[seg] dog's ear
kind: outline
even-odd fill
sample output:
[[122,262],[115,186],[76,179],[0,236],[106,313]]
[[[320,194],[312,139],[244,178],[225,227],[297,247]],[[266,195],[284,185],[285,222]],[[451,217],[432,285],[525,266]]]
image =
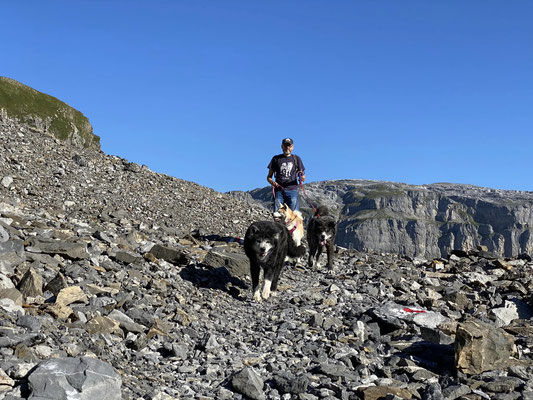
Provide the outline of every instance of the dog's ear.
[[254,233],[258,232],[259,228],[258,229],[257,225],[252,225],[249,227],[250,233],[254,234]]
[[333,231],[336,227],[336,225],[334,221],[330,221],[328,224],[330,229],[331,228]]

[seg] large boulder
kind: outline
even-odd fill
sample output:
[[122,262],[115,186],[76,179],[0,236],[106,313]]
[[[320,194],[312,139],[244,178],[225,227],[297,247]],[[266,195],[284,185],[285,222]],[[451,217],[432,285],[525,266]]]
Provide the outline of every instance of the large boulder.
[[483,372],[505,368],[509,365],[511,356],[515,353],[515,349],[513,337],[499,328],[478,320],[472,319],[458,325],[456,334],[455,355],[456,368],[460,371],[467,374],[479,374]]

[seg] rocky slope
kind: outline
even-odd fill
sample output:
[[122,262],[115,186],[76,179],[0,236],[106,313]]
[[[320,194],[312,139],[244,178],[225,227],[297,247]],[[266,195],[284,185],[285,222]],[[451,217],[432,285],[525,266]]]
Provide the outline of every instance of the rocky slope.
[[[359,250],[371,250],[415,256],[432,257],[446,256],[454,249],[472,250],[479,245],[487,246],[490,251],[501,256],[516,256],[523,253],[533,254],[533,239],[530,228],[533,224],[533,193],[490,189],[466,185],[443,183],[419,186],[396,183],[360,180],[340,180],[310,183],[304,186],[308,198],[312,204],[325,203],[338,215],[339,225],[337,243],[342,246]],[[258,201],[267,207],[271,207],[271,188],[263,188],[244,193],[233,193],[240,199],[251,198]],[[303,198],[301,202],[307,215],[311,214],[311,207]]]
[[533,263],[529,257],[502,259],[483,248],[433,260],[338,248],[333,272],[288,265],[282,275],[279,295],[262,303],[253,303],[248,275],[248,263],[235,236],[241,236],[250,222],[269,218],[269,211],[187,181],[151,172],[147,168],[98,151],[80,150],[0,116],[0,400],[40,399],[304,399],[533,399],[533,344],[532,315]]
[[100,138],[93,133],[93,129],[87,118],[79,111],[54,97],[38,91],[10,78],[0,76],[0,112],[7,116],[18,119],[32,129],[42,134],[49,133],[62,140],[68,141],[73,146],[84,148],[100,149]]

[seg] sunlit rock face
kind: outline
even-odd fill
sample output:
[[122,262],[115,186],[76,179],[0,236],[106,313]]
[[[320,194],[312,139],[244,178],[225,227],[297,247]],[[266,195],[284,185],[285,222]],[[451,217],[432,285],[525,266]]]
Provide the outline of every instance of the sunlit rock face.
[[[306,184],[300,193],[304,214],[311,215],[316,204],[326,204],[338,218],[337,244],[349,248],[401,254],[410,256],[431,257],[446,256],[454,249],[471,250],[484,245],[489,251],[501,256],[514,256],[525,253],[533,253],[533,240],[530,228],[533,223],[533,193],[527,192],[497,190],[467,185],[442,183],[426,185],[410,185],[398,183],[362,180],[335,180]],[[269,187],[235,195],[245,199],[246,195],[270,208],[272,194]]]

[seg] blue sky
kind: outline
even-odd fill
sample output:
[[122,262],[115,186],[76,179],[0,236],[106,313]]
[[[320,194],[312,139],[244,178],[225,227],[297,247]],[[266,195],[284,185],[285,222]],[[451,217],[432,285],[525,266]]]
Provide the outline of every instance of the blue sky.
[[533,190],[530,171],[533,123],[533,2],[527,0],[505,1],[485,0],[334,0],[214,0],[174,1],[98,0],[2,2],[0,73],[62,100],[86,114],[101,139],[102,150],[164,173],[221,191],[248,190],[266,186],[267,164],[280,150],[282,137],[294,138],[295,151],[305,163],[308,182],[335,179],[368,179],[419,184],[439,182],[464,183],[502,189]]

